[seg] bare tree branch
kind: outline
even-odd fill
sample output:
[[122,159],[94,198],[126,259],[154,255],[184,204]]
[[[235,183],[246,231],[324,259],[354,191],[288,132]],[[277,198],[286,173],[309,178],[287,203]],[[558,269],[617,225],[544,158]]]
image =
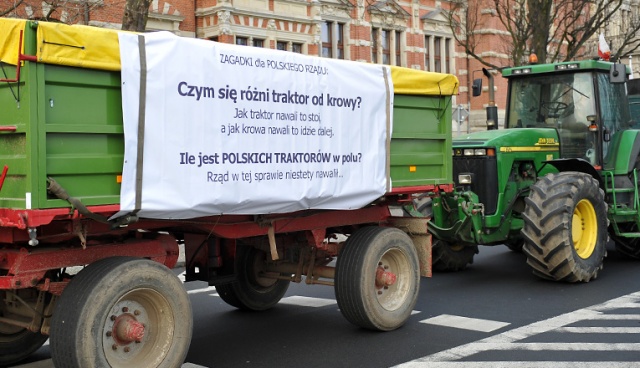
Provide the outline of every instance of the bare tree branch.
[[[500,0],[476,1],[454,0],[448,18],[457,43],[464,48],[465,52],[485,65],[495,67],[488,57],[482,56],[488,51],[496,51],[479,48],[482,30],[486,31],[487,27],[481,15],[483,10],[487,13],[487,8],[479,8],[489,6],[492,17],[497,18],[500,28],[487,33],[494,35],[504,31],[504,51],[510,58],[511,65],[522,65],[530,52],[535,52],[540,62],[551,62],[572,60],[589,56],[589,46],[597,34],[607,30],[621,14],[623,5],[630,0]],[[618,35],[616,39],[617,57],[626,56],[640,48],[640,43],[634,41],[640,33],[640,16],[635,12],[629,21],[623,22],[614,33]]]
[[0,9],[0,17],[4,17],[4,16],[8,15],[16,10],[19,6],[23,4],[24,0],[19,0],[11,5],[10,7],[4,10]]

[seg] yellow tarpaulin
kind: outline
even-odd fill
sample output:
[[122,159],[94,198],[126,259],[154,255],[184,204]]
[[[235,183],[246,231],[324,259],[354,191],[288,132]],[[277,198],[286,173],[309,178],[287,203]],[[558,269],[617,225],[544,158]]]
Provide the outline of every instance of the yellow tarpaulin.
[[391,66],[391,75],[394,87],[394,93],[399,94],[437,95],[453,95],[458,93],[458,80],[455,75],[429,72],[407,68]]
[[4,18],[0,18],[0,61],[7,64],[17,65],[19,53],[24,53],[24,41],[19,52],[19,42],[20,31],[24,31],[26,25],[26,21],[21,19]]
[[79,67],[120,71],[120,60],[118,36],[118,31],[109,29],[78,25],[69,26],[64,24],[39,22],[37,32],[37,59],[41,62]]

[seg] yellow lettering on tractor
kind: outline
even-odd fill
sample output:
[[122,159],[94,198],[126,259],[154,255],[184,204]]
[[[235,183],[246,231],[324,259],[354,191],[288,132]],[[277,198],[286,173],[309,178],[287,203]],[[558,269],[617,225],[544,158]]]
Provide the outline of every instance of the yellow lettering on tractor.
[[539,137],[537,142],[536,145],[556,145],[559,143],[557,143],[555,138],[551,138]]

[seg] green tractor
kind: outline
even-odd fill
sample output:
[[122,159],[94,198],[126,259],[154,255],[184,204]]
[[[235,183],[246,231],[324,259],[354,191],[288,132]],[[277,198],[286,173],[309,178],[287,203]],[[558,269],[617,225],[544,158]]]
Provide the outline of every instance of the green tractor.
[[[632,257],[640,258],[640,224],[638,188],[640,165],[640,128],[631,118],[626,85],[628,70],[624,65],[592,60],[525,66],[503,69],[502,74],[508,81],[505,129],[496,130],[497,108],[491,104],[487,110],[488,130],[469,134],[453,140],[453,175],[457,187],[453,193],[437,196],[430,202],[418,202],[418,210],[424,215],[431,216],[430,230],[434,236],[433,264],[434,270],[453,271],[462,269],[472,262],[479,245],[506,245],[513,250],[524,252],[534,274],[545,279],[572,282],[587,282],[597,277],[606,255],[606,244],[612,236],[618,251]],[[490,72],[483,70],[489,79],[490,100],[492,101],[493,82]],[[481,90],[481,80],[475,80],[474,96]]]

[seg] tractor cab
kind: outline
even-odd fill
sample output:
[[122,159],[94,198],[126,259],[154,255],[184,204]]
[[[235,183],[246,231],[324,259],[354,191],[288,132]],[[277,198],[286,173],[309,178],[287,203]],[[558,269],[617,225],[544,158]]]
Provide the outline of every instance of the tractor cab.
[[549,128],[557,131],[561,159],[583,159],[599,170],[607,163],[610,144],[616,133],[634,127],[635,123],[631,121],[625,83],[612,83],[612,63],[590,60],[579,62],[571,62],[503,69],[503,76],[509,79],[509,86],[505,125],[505,129],[530,128]]

